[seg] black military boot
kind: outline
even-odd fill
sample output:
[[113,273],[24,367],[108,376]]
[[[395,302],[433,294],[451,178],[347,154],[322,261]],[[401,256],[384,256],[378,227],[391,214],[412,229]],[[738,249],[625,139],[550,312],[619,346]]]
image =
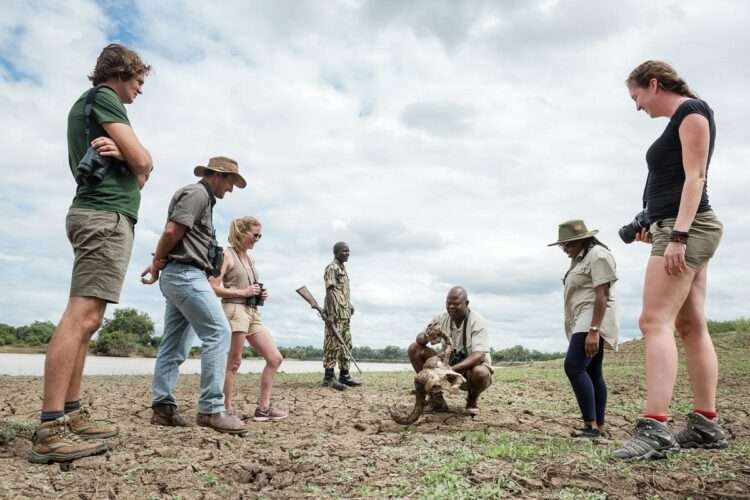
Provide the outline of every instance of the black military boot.
[[340,370],[339,381],[342,384],[353,387],[360,386],[362,385],[362,383],[352,378],[348,370],[344,370]]
[[335,373],[333,368],[326,368],[324,378],[322,384],[322,386],[326,387],[330,387],[337,390],[342,391],[346,389],[346,387],[335,379]]

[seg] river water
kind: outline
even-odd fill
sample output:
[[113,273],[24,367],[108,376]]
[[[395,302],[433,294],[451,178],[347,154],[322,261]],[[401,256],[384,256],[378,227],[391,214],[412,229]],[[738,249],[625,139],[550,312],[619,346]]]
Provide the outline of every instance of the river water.
[[[154,370],[155,358],[130,358],[106,357],[89,355],[86,359],[84,375],[151,375]],[[45,354],[38,354],[0,353],[0,375],[25,376],[43,376]],[[322,361],[284,360],[279,372],[286,373],[311,373],[323,371]],[[357,362],[363,372],[382,372],[411,370],[411,366],[407,363],[393,363]],[[265,365],[263,359],[244,359],[240,368],[239,373],[260,373]],[[200,359],[188,359],[180,366],[180,374],[200,374]],[[351,371],[356,374],[356,369],[352,364]]]

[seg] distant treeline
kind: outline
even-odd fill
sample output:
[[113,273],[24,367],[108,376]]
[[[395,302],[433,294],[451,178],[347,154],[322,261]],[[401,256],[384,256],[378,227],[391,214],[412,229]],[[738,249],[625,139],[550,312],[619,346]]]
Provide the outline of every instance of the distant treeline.
[[[90,348],[93,353],[108,356],[155,356],[162,337],[154,336],[154,322],[147,313],[143,313],[131,308],[121,308],[114,311],[112,318],[105,320],[95,339],[90,344]],[[34,347],[47,345],[56,327],[53,323],[36,321],[28,325],[16,327],[0,323],[0,346],[11,346]],[[492,361],[498,363],[540,361],[562,358],[565,354],[561,352],[547,353],[527,349],[520,345],[500,350],[491,349]],[[355,346],[352,353],[357,360],[387,362],[408,362],[408,356],[405,347],[389,346],[382,348],[374,348],[366,346]],[[323,347],[308,346],[278,347],[285,358],[304,360],[323,360]],[[730,321],[708,321],[709,333],[740,332],[750,332],[750,319],[742,318]],[[259,356],[251,349],[246,347],[243,357],[250,358]],[[200,349],[196,346],[190,353],[196,355],[200,353]]]
[[[154,356],[162,338],[154,336],[154,324],[148,313],[141,313],[131,308],[115,309],[113,318],[106,319],[96,338],[90,342],[90,350],[99,355],[125,357],[134,355],[149,356]],[[0,345],[33,347],[47,345],[56,327],[52,322],[41,322],[37,321],[29,325],[14,327],[0,323]]]

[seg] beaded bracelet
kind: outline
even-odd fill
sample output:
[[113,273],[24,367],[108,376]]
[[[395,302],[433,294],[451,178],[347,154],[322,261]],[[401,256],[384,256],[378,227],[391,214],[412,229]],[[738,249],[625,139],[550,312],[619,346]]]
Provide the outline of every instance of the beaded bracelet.
[[672,230],[670,237],[670,242],[674,242],[679,243],[686,244],[690,233],[682,231]]

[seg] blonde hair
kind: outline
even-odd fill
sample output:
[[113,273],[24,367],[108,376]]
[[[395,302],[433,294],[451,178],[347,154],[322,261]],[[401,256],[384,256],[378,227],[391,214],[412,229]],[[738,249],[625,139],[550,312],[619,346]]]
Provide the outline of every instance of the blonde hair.
[[261,225],[260,221],[254,217],[249,216],[233,219],[229,227],[228,242],[230,246],[236,249],[242,248],[241,242],[242,238],[250,232],[253,227],[260,227]]
[[679,95],[692,98],[697,98],[697,94],[694,93],[687,84],[678,74],[674,68],[666,62],[654,60],[648,60],[636,67],[629,75],[626,81],[626,85],[635,84],[643,88],[647,88],[652,79],[657,79],[659,87]]

